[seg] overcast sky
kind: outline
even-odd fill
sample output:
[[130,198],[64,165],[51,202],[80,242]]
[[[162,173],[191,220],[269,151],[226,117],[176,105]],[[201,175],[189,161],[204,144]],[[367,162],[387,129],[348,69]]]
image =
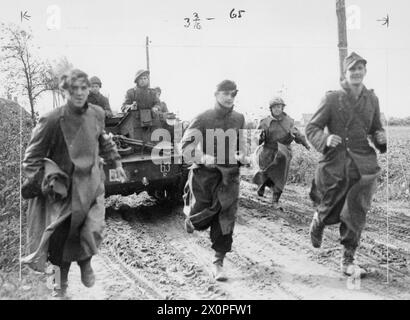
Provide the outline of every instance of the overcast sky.
[[[133,87],[133,78],[137,70],[146,67],[145,48],[145,36],[150,36],[150,52],[151,86],[160,86],[163,90],[162,97],[172,111],[178,112],[182,118],[189,119],[198,113],[213,106],[213,94],[217,83],[225,79],[231,79],[237,82],[239,92],[235,108],[253,118],[268,113],[268,100],[283,88],[287,112],[298,121],[303,113],[314,113],[325,91],[339,88],[339,66],[338,62],[336,9],[334,0],[287,0],[229,1],[206,0],[142,1],[120,0],[111,1],[83,0],[62,1],[58,0],[0,0],[0,21],[20,23],[20,11],[26,11],[31,20],[21,22],[25,27],[30,26],[45,58],[54,59],[65,55],[74,66],[83,70],[91,76],[98,75],[103,83],[102,92],[109,96],[112,108],[118,111],[122,103],[126,90]],[[346,0],[346,6],[357,5],[360,9],[360,29],[348,29],[348,46],[368,60],[368,73],[365,81],[366,87],[374,89],[380,100],[382,112],[389,116],[410,116],[410,2],[406,0]],[[47,11],[50,5],[58,5],[61,15],[61,27],[57,30],[49,30],[47,26],[51,16]],[[52,109],[52,104],[48,98],[39,102],[39,113]],[[245,10],[241,18],[231,19],[229,15],[232,8]],[[199,13],[201,29],[193,28],[193,12]],[[390,17],[390,27],[382,26],[380,21],[388,13]],[[191,27],[187,28],[185,18],[190,18]]]

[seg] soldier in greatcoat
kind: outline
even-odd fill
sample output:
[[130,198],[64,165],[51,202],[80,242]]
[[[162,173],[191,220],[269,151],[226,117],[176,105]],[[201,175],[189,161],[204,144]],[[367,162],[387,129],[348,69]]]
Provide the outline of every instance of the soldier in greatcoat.
[[44,271],[47,260],[59,268],[61,275],[61,288],[64,293],[68,283],[68,273],[72,262],[76,261],[80,265],[82,282],[87,288],[94,285],[95,277],[91,264],[92,255],[97,254],[105,224],[104,185],[103,159],[115,163],[116,174],[121,181],[125,181],[126,177],[114,142],[104,130],[105,113],[102,108],[87,102],[90,84],[87,74],[80,70],[75,69],[62,77],[61,88],[66,92],[67,104],[53,110],[41,118],[33,131],[23,162],[23,169],[27,180],[23,187],[22,194],[29,199],[27,222],[28,228],[27,255],[21,260],[37,271]]
[[266,185],[271,188],[273,194],[272,203],[274,209],[282,209],[279,205],[279,200],[287,180],[292,153],[291,144],[294,140],[297,144],[302,144],[306,149],[311,150],[304,136],[294,125],[294,120],[284,112],[285,103],[281,97],[275,97],[270,101],[269,106],[271,113],[268,117],[262,119],[256,128],[261,131],[259,138],[259,146],[255,151],[254,155],[258,170],[252,179],[259,187],[256,193],[263,198]]
[[182,141],[182,147],[185,161],[191,164],[188,180],[185,187],[184,200],[185,204],[184,211],[186,215],[185,228],[189,232],[196,230],[204,230],[210,227],[210,236],[215,255],[214,262],[214,271],[215,279],[222,282],[228,278],[223,270],[223,263],[226,253],[231,251],[233,233],[238,205],[239,187],[239,168],[241,163],[248,161],[244,152],[245,147],[239,143],[241,131],[244,127],[245,123],[244,115],[234,110],[234,100],[238,91],[235,82],[226,79],[218,85],[215,94],[216,101],[214,107],[200,114],[193,119],[184,134]]
[[[341,89],[327,92],[320,104],[318,109],[306,127],[307,138],[314,147],[323,155],[318,164],[310,195],[317,206],[310,228],[311,241],[314,247],[320,247],[325,226],[338,223],[340,227],[340,237],[343,248],[341,270],[345,275],[359,274],[364,275],[366,271],[354,263],[355,255],[366,220],[366,215],[371,206],[372,198],[376,188],[376,180],[380,173],[380,169],[377,159],[376,148],[383,154],[387,149],[387,140],[380,118],[379,101],[373,90],[369,90],[364,86],[363,81],[367,71],[367,61],[353,51],[344,61],[345,80],[341,81]],[[373,145],[369,143],[370,139]]]

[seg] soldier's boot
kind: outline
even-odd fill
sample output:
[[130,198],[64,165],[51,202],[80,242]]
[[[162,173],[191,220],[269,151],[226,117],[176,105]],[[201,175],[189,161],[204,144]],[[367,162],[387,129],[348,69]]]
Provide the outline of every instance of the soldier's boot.
[[62,262],[61,266],[60,267],[60,284],[61,290],[66,291],[68,286],[68,274],[70,269],[71,263],[72,262]]
[[323,235],[324,230],[325,226],[324,224],[320,222],[317,210],[314,214],[310,227],[310,232],[311,242],[314,248],[320,248],[322,243]]
[[188,233],[193,233],[195,229],[195,228],[192,223],[190,219],[191,218],[186,218],[185,221],[184,225],[185,229],[187,232]]
[[274,210],[279,210],[283,211],[283,209],[279,204],[279,200],[282,193],[281,191],[274,191],[273,194],[272,201],[272,205]]
[[264,197],[264,194],[266,185],[264,182],[257,190],[257,192],[258,196],[263,197]]
[[[59,267],[60,271],[60,279],[54,279],[56,285],[57,281],[61,284],[60,285],[59,287],[55,285],[51,293],[51,296],[55,298],[65,298],[66,293],[68,286],[68,275],[71,264],[71,262],[62,262],[61,266]],[[56,273],[54,277],[57,277]]]
[[341,266],[341,271],[343,275],[349,276],[353,276],[356,278],[360,278],[365,276],[367,272],[366,271],[366,270],[362,268],[354,262],[356,249],[354,248],[344,246],[342,251]]
[[78,261],[78,265],[80,266],[81,274],[81,280],[84,286],[88,287],[89,288],[95,285],[95,277],[94,272],[91,266],[91,256],[90,258],[80,261]]
[[225,281],[228,279],[223,269],[223,261],[225,256],[225,252],[215,252],[215,255],[213,263],[214,265],[214,269],[213,271],[215,280],[220,281]]

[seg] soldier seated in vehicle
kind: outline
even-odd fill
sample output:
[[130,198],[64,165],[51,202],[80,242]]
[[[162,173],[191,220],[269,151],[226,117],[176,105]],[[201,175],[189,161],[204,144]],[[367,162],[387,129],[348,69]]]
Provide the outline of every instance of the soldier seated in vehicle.
[[112,117],[113,115],[110,106],[108,98],[101,94],[100,91],[102,84],[101,80],[98,77],[94,76],[90,78],[90,82],[91,86],[90,88],[90,92],[87,99],[87,102],[92,104],[97,105],[103,108],[105,112],[106,117]]
[[130,110],[152,110],[156,106],[160,106],[160,101],[158,98],[155,90],[149,87],[149,71],[145,70],[139,70],[136,74],[134,79],[135,87],[127,90],[126,94],[125,99],[121,108],[122,112],[127,112]]

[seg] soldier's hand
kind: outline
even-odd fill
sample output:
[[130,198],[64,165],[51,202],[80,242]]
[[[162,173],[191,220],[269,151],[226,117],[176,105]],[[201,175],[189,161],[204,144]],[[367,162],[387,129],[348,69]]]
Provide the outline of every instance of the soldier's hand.
[[329,147],[335,147],[342,142],[342,138],[340,136],[331,134],[327,139],[326,144]]
[[386,135],[384,131],[376,131],[375,133],[375,137],[378,144],[385,144],[387,143],[387,139]]
[[131,106],[131,110],[137,110],[137,102],[136,104],[135,100]]
[[209,166],[210,167],[215,165],[216,161],[215,157],[207,154],[203,154],[202,158],[202,162],[205,166]]
[[243,154],[236,154],[235,157],[235,159],[239,162],[244,165],[250,165],[251,161],[251,158]]
[[123,183],[127,181],[128,179],[124,170],[122,166],[116,168],[117,174],[117,176],[120,182]]

